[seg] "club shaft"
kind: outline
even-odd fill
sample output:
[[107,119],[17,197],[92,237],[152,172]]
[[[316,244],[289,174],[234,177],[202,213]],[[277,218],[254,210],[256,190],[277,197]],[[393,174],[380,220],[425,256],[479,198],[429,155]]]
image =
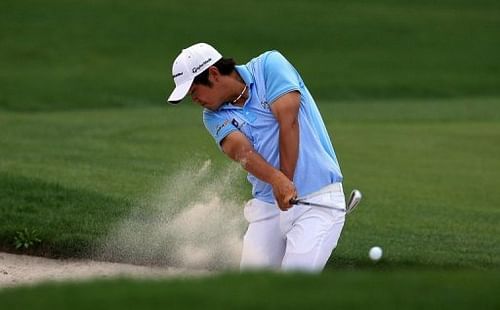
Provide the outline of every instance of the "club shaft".
[[342,208],[332,206],[321,204],[310,202],[299,200],[294,200],[290,202],[293,204],[299,204],[304,205],[317,207],[329,209],[332,209],[345,212],[346,210]]

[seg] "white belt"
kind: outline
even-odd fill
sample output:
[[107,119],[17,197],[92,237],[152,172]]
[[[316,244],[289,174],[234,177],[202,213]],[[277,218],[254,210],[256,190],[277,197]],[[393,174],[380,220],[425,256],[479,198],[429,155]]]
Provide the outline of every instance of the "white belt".
[[312,193],[302,197],[299,197],[300,200],[307,200],[326,193],[337,192],[343,192],[343,190],[342,183],[338,182],[339,183],[334,183],[326,186],[322,188],[318,191]]

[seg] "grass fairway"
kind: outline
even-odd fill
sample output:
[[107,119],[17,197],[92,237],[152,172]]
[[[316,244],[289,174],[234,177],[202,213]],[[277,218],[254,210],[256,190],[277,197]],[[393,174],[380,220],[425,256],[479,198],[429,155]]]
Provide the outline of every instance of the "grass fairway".
[[181,279],[162,281],[101,281],[92,283],[45,285],[32,288],[20,288],[1,291],[0,296],[4,308],[41,309],[151,309],[166,308],[181,309],[322,309],[328,308],[371,309],[497,309],[500,305],[497,295],[500,285],[499,272],[443,271],[418,271],[398,270],[381,272],[365,270],[361,271],[326,272],[320,276],[272,274],[229,274],[197,279]]
[[[383,246],[387,254],[385,263],[391,266],[405,265],[464,266],[483,269],[500,267],[500,214],[496,207],[500,203],[499,181],[495,174],[500,168],[497,156],[500,151],[500,108],[495,99],[458,100],[351,102],[320,105],[331,133],[345,174],[345,188],[359,187],[366,196],[361,209],[350,218],[331,266],[357,266],[366,264],[366,252],[374,243]],[[1,143],[4,147],[0,151],[2,161],[0,167],[1,196],[0,239],[3,248],[12,249],[15,233],[25,228],[37,230],[43,242],[33,248],[53,256],[86,256],[85,251],[99,236],[103,236],[115,222],[119,221],[165,179],[198,162],[213,157],[215,167],[222,167],[230,162],[219,152],[199,121],[200,109],[187,104],[179,107],[57,112],[29,114],[10,111],[0,116]],[[242,173],[240,185],[235,186],[236,197],[243,203],[249,191]],[[188,186],[185,191],[196,191]],[[175,129],[175,135],[168,132]]]

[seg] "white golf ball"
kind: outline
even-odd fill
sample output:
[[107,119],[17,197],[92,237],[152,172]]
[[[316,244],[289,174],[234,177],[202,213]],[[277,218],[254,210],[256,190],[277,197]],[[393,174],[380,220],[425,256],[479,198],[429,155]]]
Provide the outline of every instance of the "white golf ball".
[[383,254],[383,252],[382,248],[378,246],[373,246],[369,251],[369,256],[372,261],[376,261],[380,260]]

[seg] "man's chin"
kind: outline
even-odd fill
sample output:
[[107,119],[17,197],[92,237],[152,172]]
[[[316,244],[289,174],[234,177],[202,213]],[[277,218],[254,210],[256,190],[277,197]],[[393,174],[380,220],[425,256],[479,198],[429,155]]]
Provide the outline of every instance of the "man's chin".
[[203,106],[204,108],[209,110],[212,111],[216,111],[225,103],[219,103],[221,104],[213,105],[205,105]]

